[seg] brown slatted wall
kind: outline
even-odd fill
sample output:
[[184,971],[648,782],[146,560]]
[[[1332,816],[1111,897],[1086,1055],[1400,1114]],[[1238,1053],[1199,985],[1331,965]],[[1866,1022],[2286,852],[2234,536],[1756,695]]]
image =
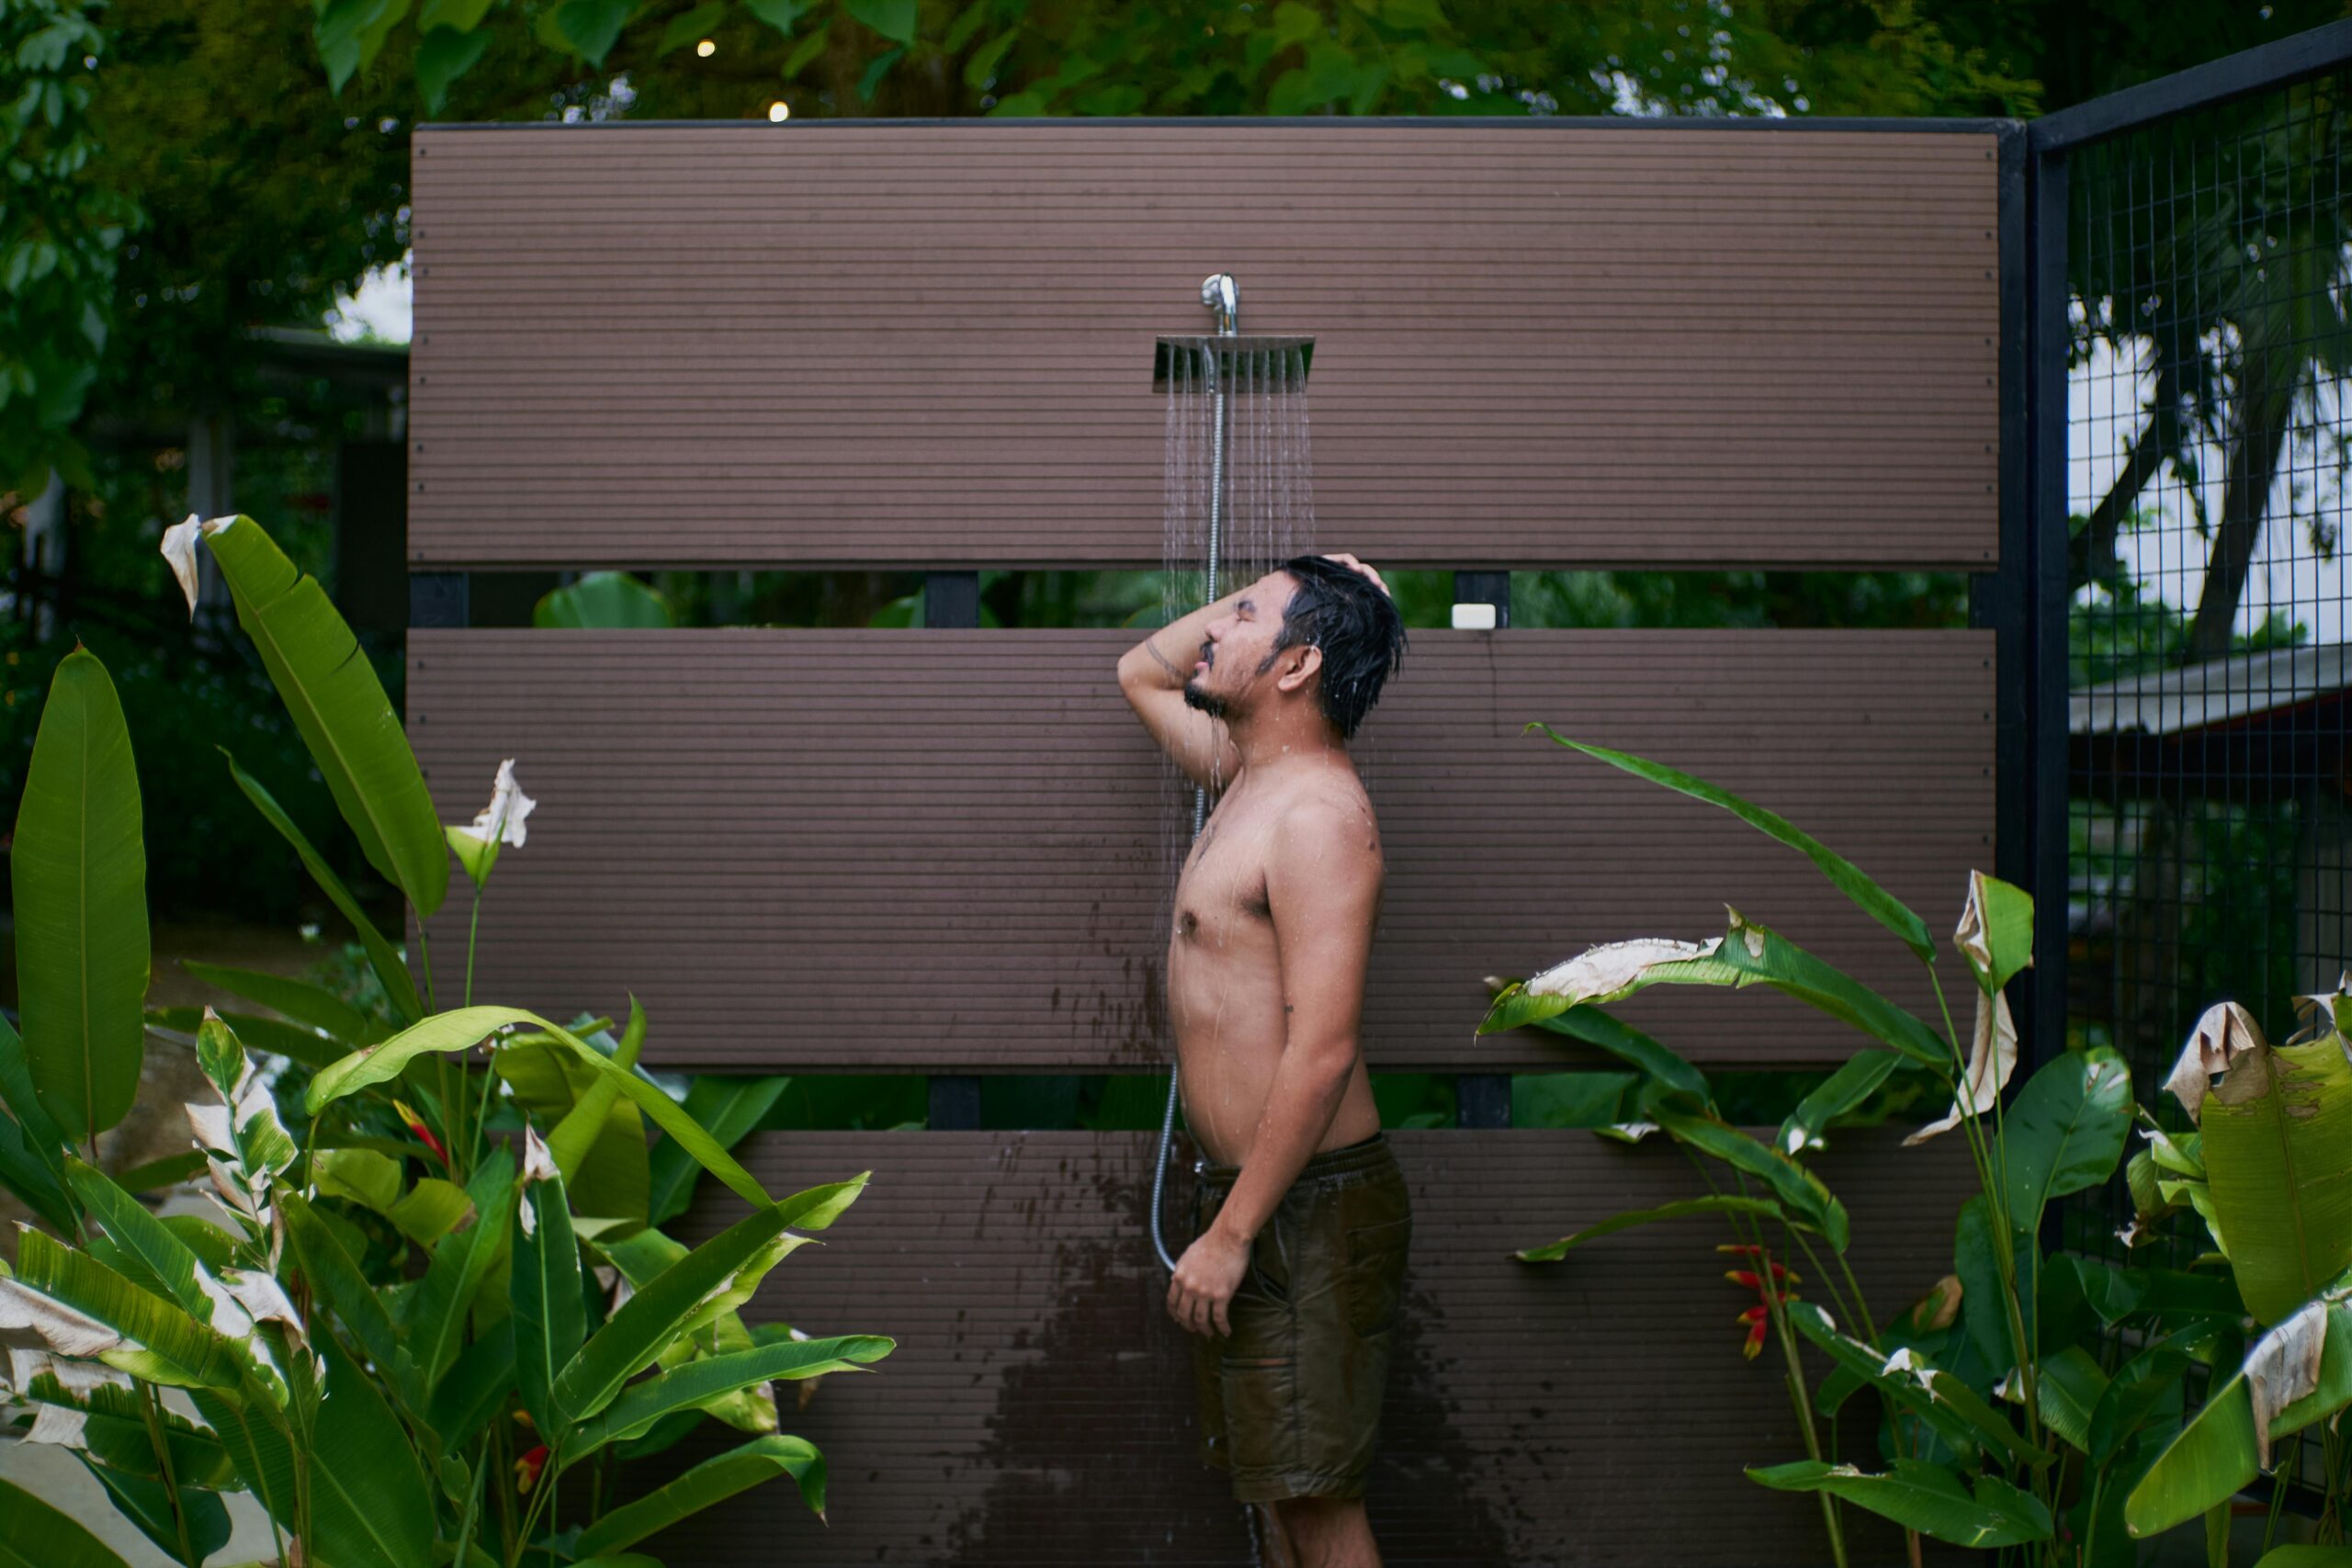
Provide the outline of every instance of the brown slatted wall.
[[[873,1375],[828,1379],[784,1425],[820,1445],[831,1464],[831,1527],[809,1518],[788,1486],[767,1487],[647,1545],[666,1561],[713,1568],[785,1561],[815,1568],[876,1563],[1224,1566],[1249,1560],[1238,1510],[1196,1459],[1187,1340],[1163,1314],[1165,1285],[1143,1235],[1152,1142],[1146,1134],[763,1134],[747,1147],[746,1163],[773,1191],[791,1190],[874,1168],[873,1187],[824,1239],[785,1262],[750,1309],[815,1333],[888,1331],[900,1347]],[[1621,1147],[1580,1133],[1391,1133],[1416,1205],[1408,1302],[1370,1493],[1371,1515],[1391,1568],[1442,1564],[1732,1564],[1826,1561],[1814,1501],[1757,1488],[1740,1468],[1804,1457],[1774,1359],[1741,1359],[1738,1291],[1721,1278],[1723,1226],[1689,1221],[1623,1233],[1555,1268],[1521,1266],[1505,1254],[1622,1209],[1690,1195],[1697,1178],[1670,1150]],[[1956,1138],[1912,1151],[1876,1133],[1842,1136],[1819,1167],[1852,1210],[1857,1272],[1879,1312],[1905,1306],[1949,1268],[1950,1223],[1973,1178]],[[1859,1561],[1897,1561],[1901,1543],[1849,1510]],[[706,1197],[691,1224],[707,1235],[740,1212],[725,1194]],[[1849,1449],[1867,1459],[1870,1421],[1849,1420]],[[1177,1179],[1177,1224],[1190,1183]]]
[[1991,132],[1786,131],[1487,122],[907,124],[794,122],[784,126],[428,128],[416,134],[410,551],[416,565],[1158,565],[1163,409],[1148,386],[1153,335],[1205,331],[1199,280],[1225,269],[1240,279],[1245,331],[1313,334],[1315,478],[1325,536],[1384,565],[1910,565],[1989,570],[1996,547],[1996,160]]
[[[446,816],[471,807],[506,755],[538,801],[526,850],[503,858],[485,906],[478,993],[551,1011],[622,1010],[634,988],[652,1021],[650,1060],[719,1068],[1159,1069],[1169,1049],[1154,1017],[1170,882],[1160,849],[1172,809],[1152,747],[1118,694],[1112,667],[1134,634],[1113,631],[822,631],[556,632],[418,629],[409,645],[410,731]],[[1521,733],[1526,720],[1679,764],[1781,811],[1843,851],[1939,926],[1957,914],[1969,869],[1992,866],[1992,634],[1971,632],[1421,632],[1360,741],[1390,869],[1366,1006],[1365,1047],[1374,1068],[1494,1069],[1575,1061],[1551,1035],[1475,1041],[1487,974],[1525,975],[1601,940],[1720,932],[1726,900],[1935,1016],[1909,955],[1792,853],[1727,817]],[[1639,997],[1623,1012],[1704,1061],[1750,1064],[1842,1061],[1857,1037],[1777,996],[1682,991]],[[435,953],[463,951],[465,907],[454,898],[433,931]]]

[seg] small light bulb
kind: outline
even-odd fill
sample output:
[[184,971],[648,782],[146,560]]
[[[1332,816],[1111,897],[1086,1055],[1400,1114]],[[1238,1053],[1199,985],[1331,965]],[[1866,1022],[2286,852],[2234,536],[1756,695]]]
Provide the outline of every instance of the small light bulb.
[[716,50],[715,42],[708,39],[703,39],[696,45],[696,53],[698,57],[708,58],[714,54]]
[[768,109],[768,118],[771,122],[782,122],[788,118],[790,110],[787,104],[780,99],[771,103]]

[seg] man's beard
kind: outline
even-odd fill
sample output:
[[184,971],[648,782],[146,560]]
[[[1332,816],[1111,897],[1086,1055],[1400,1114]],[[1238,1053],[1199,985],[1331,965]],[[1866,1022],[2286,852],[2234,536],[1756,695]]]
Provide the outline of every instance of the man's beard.
[[1201,689],[1195,680],[1187,682],[1182,689],[1182,696],[1187,706],[1203,712],[1213,718],[1223,719],[1227,715],[1229,706],[1226,698]]

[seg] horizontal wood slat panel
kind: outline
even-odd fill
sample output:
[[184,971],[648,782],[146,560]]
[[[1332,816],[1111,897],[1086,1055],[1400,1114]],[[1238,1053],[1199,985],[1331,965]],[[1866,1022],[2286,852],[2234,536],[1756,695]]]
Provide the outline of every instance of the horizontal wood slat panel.
[[[445,820],[468,818],[505,756],[538,805],[526,847],[503,855],[484,904],[475,996],[553,1012],[624,1010],[632,989],[650,1014],[650,1061],[719,1068],[1158,1071],[1167,1060],[1159,987],[1176,848],[1190,804],[1117,694],[1113,667],[1131,631],[414,630],[409,639],[409,728]],[[1784,813],[1865,867],[1942,931],[1957,915],[1968,869],[1993,865],[1993,634],[1969,631],[1421,631],[1358,741],[1358,757],[1381,818],[1389,875],[1366,1000],[1363,1045],[1375,1069],[1554,1066],[1587,1060],[1549,1034],[1476,1040],[1487,975],[1527,975],[1603,940],[1719,934],[1726,901],[1934,1018],[1917,963],[1797,857],[1727,817],[1521,733],[1527,720],[1686,767]],[[1857,1041],[1821,1015],[1773,994],[1659,989],[1625,1003],[1623,1015],[1702,1060],[1748,1064],[1837,1062]],[[468,901],[454,897],[431,930],[435,955],[463,952]]]
[[[831,1527],[811,1518],[788,1483],[772,1485],[700,1516],[645,1548],[665,1561],[712,1568],[784,1562],[818,1568],[916,1563],[1221,1567],[1250,1560],[1237,1504],[1198,1460],[1188,1341],[1164,1314],[1165,1279],[1151,1257],[1145,1219],[1155,1140],[1148,1134],[1035,1133],[760,1134],[741,1151],[751,1170],[779,1194],[873,1168],[869,1190],[823,1238],[782,1264],[748,1310],[816,1333],[883,1332],[899,1346],[870,1376],[828,1378],[798,1411],[791,1384],[778,1385],[785,1428],[818,1442],[829,1461]],[[1668,1148],[1616,1146],[1579,1132],[1391,1133],[1416,1210],[1408,1279],[1368,1506],[1389,1564],[1744,1564],[1826,1561],[1814,1501],[1757,1488],[1741,1468],[1804,1457],[1775,1360],[1741,1360],[1738,1289],[1722,1279],[1724,1226],[1703,1221],[1633,1230],[1551,1268],[1520,1265],[1506,1255],[1619,1211],[1691,1195],[1698,1178]],[[1856,1272],[1880,1313],[1899,1311],[1949,1269],[1952,1217],[1973,1181],[1958,1138],[1902,1151],[1892,1130],[1840,1135],[1817,1166],[1852,1211]],[[1852,1509],[1856,1562],[1899,1562],[1900,1540]],[[731,1196],[707,1193],[688,1225],[699,1238],[741,1213]],[[1844,1422],[1849,1455],[1868,1461],[1875,1416],[1858,1401]],[[1170,1235],[1189,1235],[1187,1161],[1170,1179]]]
[[1314,482],[1328,539],[1386,564],[1450,567],[1803,565],[1990,570],[1996,554],[1998,299],[1993,133],[1418,123],[1203,125],[982,123],[419,130],[414,141],[410,542],[413,565],[1158,566],[1165,409],[1149,384],[1154,336],[1207,331],[1199,280],[1225,269],[1240,280],[1244,331],[1313,335]]

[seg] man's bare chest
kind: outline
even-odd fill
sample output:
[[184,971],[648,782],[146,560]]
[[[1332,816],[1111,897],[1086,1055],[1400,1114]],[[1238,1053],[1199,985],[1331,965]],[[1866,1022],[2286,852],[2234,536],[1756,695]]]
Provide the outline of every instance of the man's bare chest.
[[1191,850],[1176,890],[1173,941],[1226,949],[1238,938],[1271,937],[1272,927],[1267,888],[1266,819],[1247,812],[1227,816],[1222,812],[1212,816]]

